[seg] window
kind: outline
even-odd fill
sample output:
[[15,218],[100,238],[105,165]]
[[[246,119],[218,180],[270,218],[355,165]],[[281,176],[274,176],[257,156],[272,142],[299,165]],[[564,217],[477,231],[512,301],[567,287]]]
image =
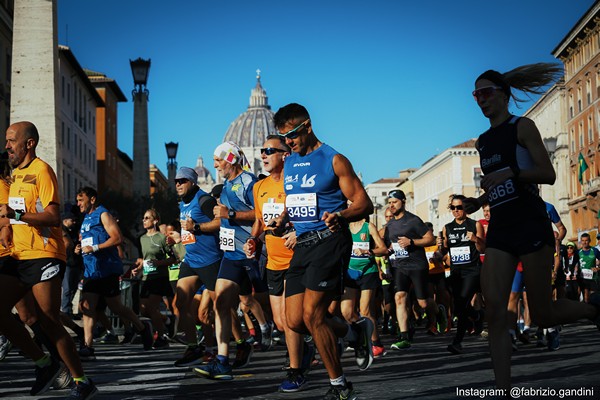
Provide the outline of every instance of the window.
[[64,100],[65,96],[65,79],[64,75],[62,76],[61,77],[61,96]]
[[71,131],[69,126],[67,129],[67,149],[70,150],[71,148]]
[[76,81],[73,85],[73,91],[74,107],[74,111],[73,118],[75,122],[76,124],[78,120],[77,116],[78,116],[77,110],[78,112],[77,105],[77,85]]
[[77,135],[78,134],[74,133],[74,155],[77,156],[78,144],[78,140]]
[[588,116],[588,144],[590,144],[594,141],[593,136],[593,123],[591,115],[589,118]]
[[63,144],[64,146],[65,140],[65,125],[63,121],[61,121],[61,144]]
[[70,83],[67,83],[67,105],[70,105],[70,99],[71,87]]

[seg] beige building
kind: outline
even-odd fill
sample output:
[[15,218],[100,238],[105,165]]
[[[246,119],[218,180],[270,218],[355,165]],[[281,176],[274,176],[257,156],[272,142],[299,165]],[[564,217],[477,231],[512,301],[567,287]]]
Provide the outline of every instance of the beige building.
[[[422,167],[412,174],[409,178],[413,185],[414,197],[414,203],[412,207],[406,207],[425,221],[431,221],[434,227],[434,232],[438,232],[442,226],[452,220],[452,216],[447,206],[449,198],[452,194],[462,194],[468,197],[478,196],[481,192],[476,185],[480,179],[481,173],[479,155],[474,146],[476,139],[471,139],[465,142],[452,147],[446,150],[427,161]],[[480,210],[471,218],[478,219],[482,217]]]
[[400,189],[404,191],[407,197],[407,209],[410,210],[409,203],[412,205],[412,183],[408,181],[408,177],[417,170],[415,169],[409,169],[400,171],[399,176],[394,178],[383,178],[365,186],[365,189],[370,198],[373,203],[375,211],[371,218],[371,222],[375,224],[380,229],[385,223],[384,215],[387,202],[387,196],[389,192],[396,189]]
[[3,152],[5,145],[5,137],[4,133],[8,127],[10,122],[10,103],[11,81],[12,48],[13,32],[13,24],[14,4],[14,0],[2,0],[0,3],[0,133],[0,145]]

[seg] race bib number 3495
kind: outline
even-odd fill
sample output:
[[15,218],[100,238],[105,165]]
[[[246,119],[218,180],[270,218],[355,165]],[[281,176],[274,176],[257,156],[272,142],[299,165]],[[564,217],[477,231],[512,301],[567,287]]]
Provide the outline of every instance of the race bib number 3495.
[[313,222],[318,221],[317,206],[317,197],[316,193],[307,193],[303,194],[291,194],[286,197],[286,207],[288,212],[289,218],[292,222]]

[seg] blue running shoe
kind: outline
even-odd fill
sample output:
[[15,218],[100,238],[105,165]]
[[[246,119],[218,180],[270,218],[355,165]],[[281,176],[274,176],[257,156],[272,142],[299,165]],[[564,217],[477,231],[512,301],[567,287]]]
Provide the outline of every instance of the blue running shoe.
[[300,371],[294,370],[289,370],[286,378],[279,387],[279,391],[287,393],[296,392],[300,391],[307,387],[307,380]]
[[224,365],[216,358],[207,364],[193,369],[194,373],[199,376],[211,379],[218,380],[232,380],[233,378],[231,365]]

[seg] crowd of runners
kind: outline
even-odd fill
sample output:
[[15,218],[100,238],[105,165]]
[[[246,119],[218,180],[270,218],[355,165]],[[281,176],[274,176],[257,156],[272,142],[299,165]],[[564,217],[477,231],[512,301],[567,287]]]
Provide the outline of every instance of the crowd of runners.
[[[278,109],[273,121],[280,134],[266,137],[260,154],[267,177],[255,177],[237,143],[224,142],[214,150],[214,166],[225,182],[207,193],[198,187],[196,170],[182,166],[174,177],[180,211],[178,221],[162,221],[154,208],[143,212],[144,233],[139,239],[139,257],[132,267],[123,263],[123,236],[115,216],[99,202],[99,193],[87,186],[77,192],[78,215],[60,212],[56,175],[34,152],[40,139],[35,126],[25,121],[11,125],[7,132],[7,156],[0,167],[0,360],[16,349],[35,363],[35,381],[30,395],[38,395],[50,389],[71,389],[70,399],[91,399],[98,391],[81,364],[102,354],[96,343],[140,344],[144,351],[168,349],[174,341],[186,345],[172,367],[191,369],[201,379],[232,380],[235,371],[249,366],[254,350],[269,351],[276,340],[286,345],[285,377],[275,392],[296,392],[306,388],[310,366],[322,362],[331,384],[324,399],[356,399],[356,393],[341,366],[341,353],[351,347],[359,370],[368,369],[374,361],[392,351],[400,354],[413,345],[413,333],[421,326],[431,336],[448,335],[442,350],[450,356],[463,353],[462,343],[468,334],[488,336],[498,388],[510,388],[510,355],[519,342],[535,341],[553,351],[560,349],[559,325],[585,318],[600,324],[599,273],[600,251],[590,246],[590,235],[582,235],[578,243],[563,243],[567,233],[554,208],[539,197],[538,184],[553,184],[555,175],[534,122],[507,112],[512,88],[528,92],[552,81],[556,72],[551,65],[536,63],[504,74],[488,70],[477,79],[473,96],[492,127],[478,138],[485,194],[477,199],[454,194],[447,201],[453,217],[440,232],[406,209],[406,194],[398,188],[387,193],[386,223],[380,230],[368,220],[374,207],[348,159],[317,138],[307,109],[296,103]],[[134,311],[121,297],[122,284],[135,281],[135,295],[140,307]],[[106,308],[126,326],[119,339]],[[380,339],[383,334],[394,335],[393,344],[386,348]],[[467,217],[481,207],[485,218],[477,221]],[[82,324],[73,321],[73,310],[82,316]],[[72,307],[81,280],[79,303]]]

